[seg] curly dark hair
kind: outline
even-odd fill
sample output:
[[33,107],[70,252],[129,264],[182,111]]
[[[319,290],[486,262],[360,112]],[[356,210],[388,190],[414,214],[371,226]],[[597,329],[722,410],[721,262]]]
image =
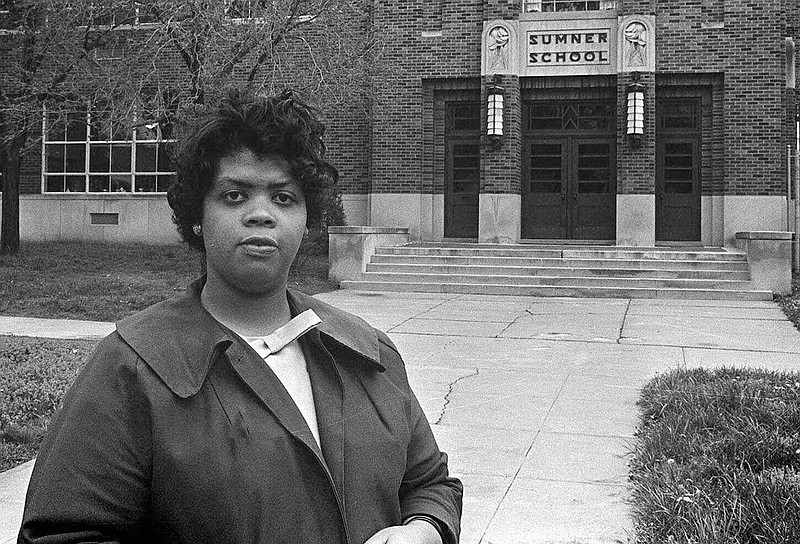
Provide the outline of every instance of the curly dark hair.
[[324,190],[338,181],[338,174],[335,168],[324,159],[325,146],[322,140],[325,128],[319,117],[318,111],[309,106],[290,89],[271,97],[258,96],[248,91],[234,89],[214,107],[199,115],[185,132],[185,137],[179,140],[176,153],[177,179],[168,189],[168,202],[173,211],[173,219],[181,236],[190,246],[200,250],[204,249],[202,237],[195,234],[192,229],[193,225],[201,223],[203,200],[210,188],[217,169],[219,160],[243,150],[249,150],[259,156],[279,155],[289,163],[295,181],[301,186],[306,202],[308,227],[315,227],[321,224],[323,215],[322,204]]

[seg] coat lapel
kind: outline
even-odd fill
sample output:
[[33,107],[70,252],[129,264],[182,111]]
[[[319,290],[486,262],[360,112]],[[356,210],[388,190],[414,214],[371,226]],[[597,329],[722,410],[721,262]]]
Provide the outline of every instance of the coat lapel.
[[227,350],[226,354],[232,367],[241,379],[253,392],[288,432],[307,446],[325,464],[323,455],[305,419],[297,407],[294,401],[279,379],[269,367],[253,350],[234,341]]

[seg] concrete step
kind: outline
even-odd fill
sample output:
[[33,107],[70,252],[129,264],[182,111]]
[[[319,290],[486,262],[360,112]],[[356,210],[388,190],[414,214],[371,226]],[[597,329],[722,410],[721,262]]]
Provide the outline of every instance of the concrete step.
[[654,269],[728,271],[739,271],[748,272],[747,260],[723,261],[677,260],[617,259],[577,259],[486,256],[430,255],[400,254],[385,254],[381,253],[372,255],[371,262],[377,264],[405,264],[463,266],[499,266],[534,267],[599,268]]
[[372,291],[423,292],[463,294],[480,294],[526,296],[621,298],[659,298],[682,299],[733,300],[772,300],[772,293],[768,291],[673,288],[594,287],[585,285],[563,286],[545,286],[513,285],[497,283],[474,284],[456,283],[418,283],[362,281],[343,281],[340,286],[345,289]]
[[406,262],[379,263],[368,263],[366,267],[367,272],[383,273],[430,274],[498,276],[557,276],[633,278],[733,280],[749,281],[750,277],[746,268],[730,270],[724,269],[708,270],[702,269],[644,268],[627,267],[623,268],[601,267],[539,266],[514,266],[471,264],[467,265],[453,264],[418,264],[414,262]]
[[648,249],[596,249],[588,248],[576,249],[568,248],[532,249],[526,246],[484,247],[471,246],[459,247],[419,246],[406,245],[402,246],[376,248],[376,255],[403,255],[481,257],[547,258],[602,259],[635,260],[651,260],[746,261],[746,255],[738,253],[715,251],[683,251],[646,248]]
[[507,275],[446,274],[429,273],[368,272],[363,275],[363,281],[409,283],[445,283],[476,284],[497,283],[513,285],[579,286],[651,288],[725,289],[732,290],[745,290],[750,288],[749,281],[717,279],[669,279],[629,277],[591,277],[557,276]]

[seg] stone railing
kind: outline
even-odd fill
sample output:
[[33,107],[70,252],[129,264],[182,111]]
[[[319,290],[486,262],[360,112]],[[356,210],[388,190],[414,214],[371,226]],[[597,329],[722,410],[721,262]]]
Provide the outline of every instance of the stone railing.
[[769,290],[776,294],[786,295],[791,293],[791,287],[792,273],[791,269],[792,257],[792,243],[793,233],[785,231],[747,231],[736,233],[736,247],[746,252],[751,275],[751,280],[754,288],[758,289]]
[[382,246],[394,246],[406,244],[409,240],[409,228],[378,227],[368,226],[329,226],[328,230],[329,238],[329,279],[336,282],[340,282],[344,280],[360,280],[366,269],[366,265],[376,248]]

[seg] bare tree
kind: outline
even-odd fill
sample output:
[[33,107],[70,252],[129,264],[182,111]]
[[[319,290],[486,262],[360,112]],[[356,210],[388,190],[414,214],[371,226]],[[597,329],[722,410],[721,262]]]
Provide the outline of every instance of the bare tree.
[[2,235],[0,253],[13,253],[19,249],[19,183],[23,154],[40,143],[42,115],[45,108],[57,124],[68,119],[69,112],[97,108],[104,112],[97,121],[127,127],[157,122],[167,127],[234,83],[270,92],[285,86],[294,87],[325,107],[342,104],[367,110],[369,72],[378,49],[371,32],[371,0],[115,0],[99,2],[84,0],[0,0],[0,22],[5,30],[0,31],[0,160],[3,176]]

